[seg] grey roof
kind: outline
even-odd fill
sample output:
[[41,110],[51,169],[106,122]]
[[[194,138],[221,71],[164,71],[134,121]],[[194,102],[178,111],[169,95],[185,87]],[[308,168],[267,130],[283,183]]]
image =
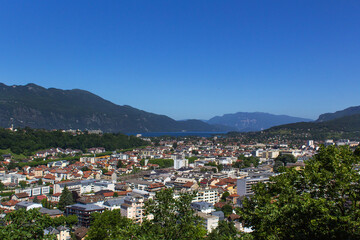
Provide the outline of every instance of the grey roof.
[[105,208],[99,206],[94,204],[72,204],[74,205],[67,206],[67,208],[71,208],[76,209],[83,211],[92,211],[101,210],[105,210]]
[[49,226],[51,227],[49,227],[45,229],[44,230],[44,235],[56,235],[60,233],[58,230],[53,227]]
[[58,226],[56,229],[59,231],[69,231],[69,228],[66,227],[61,225],[62,226]]
[[214,208],[212,204],[207,202],[203,202],[203,201],[201,202],[195,202],[191,203],[191,207],[197,210],[201,210],[210,208]]
[[20,202],[16,204],[17,206],[24,207],[28,207],[34,205],[41,205],[36,203],[25,201],[22,202]]
[[124,200],[126,199],[122,198],[118,198],[114,199],[108,200],[104,202],[104,205],[111,207],[112,206],[120,206],[123,202],[124,204]]
[[52,209],[42,208],[39,211],[41,212],[39,213],[46,214],[51,216],[56,215],[60,215],[64,213],[61,210],[57,209]]

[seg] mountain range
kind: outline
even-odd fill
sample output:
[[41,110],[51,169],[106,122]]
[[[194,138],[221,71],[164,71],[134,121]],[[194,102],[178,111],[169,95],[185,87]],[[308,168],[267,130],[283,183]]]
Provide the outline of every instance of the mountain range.
[[99,129],[105,132],[170,132],[193,131],[225,131],[230,128],[213,126],[202,121],[198,120],[176,121],[164,115],[155,114],[140,110],[127,105],[121,106],[113,103],[87,91],[77,89],[71,90],[64,90],[52,88],[47,89],[34,84],[28,84],[24,86],[10,86],[0,83],[0,127],[8,127],[12,124],[16,127],[25,127],[49,129],[73,129],[90,130]]
[[[280,125],[280,127],[315,126],[320,126],[319,123],[326,122],[342,117],[351,116],[356,113],[360,113],[360,107],[353,107],[334,113],[328,113],[320,115],[319,119],[312,123],[310,119],[299,118],[283,115],[275,115],[267,113],[255,112],[251,113],[245,112],[241,112],[214,117],[207,121],[203,121],[194,119],[177,121],[167,116],[152,113],[137,109],[127,105],[118,105],[104,99],[90,92],[78,89],[68,90],[64,90],[53,88],[46,88],[33,84],[8,86],[4,84],[0,83],[0,127],[8,127],[13,124],[16,127],[25,127],[49,129],[71,129],[92,130],[99,129],[105,132],[121,132],[125,133],[146,132],[219,132],[238,131],[242,132],[257,131],[274,127]],[[290,124],[295,122],[295,126]]]
[[222,116],[218,116],[214,117],[207,121],[207,123],[214,125],[214,124],[228,126],[236,129],[236,131],[245,132],[257,131],[267,129],[274,126],[285,124],[300,122],[308,122],[313,120],[303,118],[293,117],[285,115],[276,115],[267,113],[259,112],[239,112],[232,114],[226,114]]

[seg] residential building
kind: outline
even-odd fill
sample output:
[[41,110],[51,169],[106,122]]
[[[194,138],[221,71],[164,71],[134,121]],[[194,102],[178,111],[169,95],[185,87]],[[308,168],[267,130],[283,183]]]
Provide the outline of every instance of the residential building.
[[78,219],[78,223],[82,226],[87,227],[89,227],[91,219],[91,214],[95,212],[97,212],[102,213],[105,209],[106,208],[97,205],[91,204],[72,204],[74,205],[67,206],[65,212],[66,215],[77,215]]
[[17,189],[16,188],[15,193],[21,193],[25,192],[26,193],[31,197],[31,196],[46,195],[50,193],[50,186],[36,186],[38,187],[33,187],[22,189]]
[[27,210],[33,209],[36,208],[42,208],[42,205],[41,204],[25,201],[21,202],[20,202],[15,205],[15,208],[16,210],[24,208]]
[[49,235],[55,235],[57,240],[71,240],[70,231],[70,229],[66,227],[62,226],[60,226],[56,228],[52,227],[49,227],[44,230],[44,236]]
[[243,196],[253,195],[252,186],[260,182],[267,182],[269,181],[269,177],[275,175],[271,173],[263,173],[261,174],[249,174],[247,177],[240,179],[237,180],[237,193],[240,197]]
[[218,226],[219,221],[219,217],[215,215],[212,215],[201,212],[197,212],[196,214],[201,218],[203,219],[203,224],[205,227],[208,233],[210,232]]
[[200,188],[199,190],[198,188],[197,194],[193,201],[194,202],[205,202],[213,204],[214,204],[220,201],[218,200],[220,199],[218,189],[214,188]]

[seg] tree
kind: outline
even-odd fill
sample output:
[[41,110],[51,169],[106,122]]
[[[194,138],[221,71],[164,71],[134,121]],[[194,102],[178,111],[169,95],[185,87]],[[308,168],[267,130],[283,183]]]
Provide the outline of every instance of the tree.
[[40,201],[37,197],[36,195],[33,200],[34,203],[40,203]]
[[114,192],[113,197],[115,198],[119,196],[117,192]]
[[42,179],[40,178],[38,181],[38,185],[42,185],[43,183]]
[[1,180],[0,183],[0,191],[3,191],[5,188],[5,186],[2,182]]
[[227,197],[231,195],[230,194],[229,192],[224,192],[221,197],[221,201],[224,201],[225,202]]
[[232,214],[233,210],[232,206],[228,204],[224,205],[221,209],[221,212],[222,210],[225,216],[226,217],[227,217]]
[[250,199],[244,198],[243,207],[239,212],[246,227],[250,227],[254,230],[253,235],[256,239],[360,239],[360,233],[360,176],[354,167],[360,160],[348,147],[340,147],[330,146],[321,148],[318,154],[306,163],[306,168],[298,172],[293,168],[287,169],[283,168],[283,173],[271,178],[270,183],[259,183],[253,187],[254,195]]
[[219,223],[217,227],[209,234],[207,239],[212,240],[224,240],[237,239],[236,234],[237,236],[238,232],[233,223],[223,220],[221,221],[219,221]]
[[15,168],[19,166],[13,161],[10,161],[10,162],[7,167],[9,170],[15,169]]
[[111,211],[106,211],[101,214],[97,213],[92,214],[92,224],[90,229],[88,233],[87,240],[94,240],[101,239],[105,240],[118,239],[132,239],[136,236],[141,235],[140,226],[133,223],[132,220],[122,216],[120,210],[116,209]]
[[83,171],[89,171],[90,170],[87,166],[83,166],[85,167],[81,168],[81,171],[85,172]]
[[59,203],[58,202],[58,207],[59,209],[64,211],[66,207],[67,206],[73,204],[74,204],[73,194],[69,191],[67,187],[65,186],[60,196]]
[[27,186],[27,182],[25,181],[21,181],[17,184],[19,184],[22,189],[23,189]]
[[121,160],[118,160],[117,164],[117,168],[124,168],[124,165]]
[[31,209],[27,211],[25,209],[21,209],[8,213],[3,220],[5,224],[0,226],[0,239],[7,239],[11,240],[22,239],[26,240],[29,239],[44,239],[44,228],[51,226],[48,224],[52,221],[49,216],[41,214],[38,209]]
[[282,154],[278,156],[275,160],[275,162],[278,161],[282,162],[284,166],[286,166],[288,162],[289,163],[294,163],[296,162],[296,158],[291,154]]
[[195,193],[191,194],[182,193],[176,200],[173,196],[173,189],[165,189],[156,193],[155,199],[151,199],[145,203],[145,214],[153,214],[153,219],[150,221],[152,230],[156,233],[160,239],[203,239],[206,233],[206,231],[202,224],[202,220],[196,215],[194,210],[190,206],[192,200],[195,196]]

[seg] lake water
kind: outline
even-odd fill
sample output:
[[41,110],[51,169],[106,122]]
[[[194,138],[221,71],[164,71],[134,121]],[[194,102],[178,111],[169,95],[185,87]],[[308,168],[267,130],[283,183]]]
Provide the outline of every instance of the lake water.
[[143,133],[127,133],[127,135],[134,135],[141,134],[143,138],[144,137],[156,137],[165,136],[184,137],[189,136],[206,137],[210,137],[223,134],[226,134],[226,132],[147,132]]

